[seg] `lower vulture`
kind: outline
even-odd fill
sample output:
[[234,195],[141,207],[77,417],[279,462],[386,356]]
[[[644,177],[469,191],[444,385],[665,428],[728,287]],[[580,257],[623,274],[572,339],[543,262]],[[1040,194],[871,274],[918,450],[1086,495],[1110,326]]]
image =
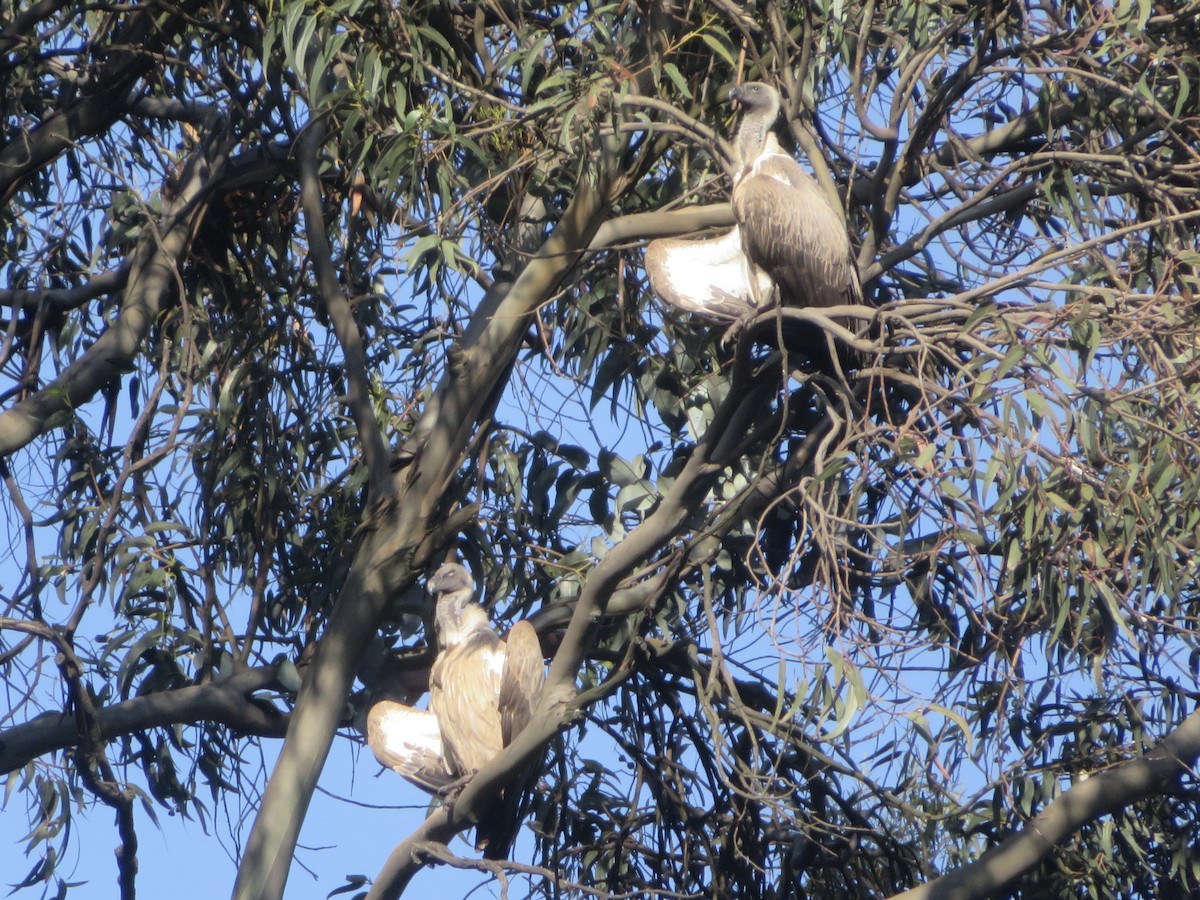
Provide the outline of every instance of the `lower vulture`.
[[[423,789],[437,794],[471,777],[510,744],[527,724],[544,680],[544,662],[538,634],[528,621],[517,622],[503,641],[492,628],[486,610],[473,600],[474,582],[465,567],[453,562],[442,566],[427,585],[436,598],[437,655],[430,673],[430,702],[428,711],[385,700],[373,704],[367,716],[368,742],[379,761]],[[489,860],[506,858],[519,827],[528,772],[506,786],[477,822],[477,846]]]

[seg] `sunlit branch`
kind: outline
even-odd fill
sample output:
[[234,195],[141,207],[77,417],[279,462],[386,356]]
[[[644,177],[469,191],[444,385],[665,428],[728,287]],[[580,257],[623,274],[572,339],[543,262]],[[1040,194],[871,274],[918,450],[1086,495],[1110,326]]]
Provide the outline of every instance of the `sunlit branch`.
[[158,230],[147,227],[133,254],[119,315],[109,328],[53,382],[0,414],[0,455],[10,454],[43,433],[56,413],[79,408],[113,378],[119,378],[141,348],[142,340],[178,286],[178,266],[196,226],[206,210],[206,193],[223,172],[227,148],[218,144],[222,137],[216,135],[188,159]]

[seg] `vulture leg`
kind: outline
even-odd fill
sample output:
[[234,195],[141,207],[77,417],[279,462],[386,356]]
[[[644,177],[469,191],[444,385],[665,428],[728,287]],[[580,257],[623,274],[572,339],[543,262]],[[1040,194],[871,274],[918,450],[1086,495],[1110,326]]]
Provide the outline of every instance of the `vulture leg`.
[[755,318],[767,309],[772,309],[777,300],[778,291],[775,287],[771,287],[760,300],[756,300],[755,308],[748,310],[736,319],[723,333],[720,339],[720,346],[724,348],[737,341]]

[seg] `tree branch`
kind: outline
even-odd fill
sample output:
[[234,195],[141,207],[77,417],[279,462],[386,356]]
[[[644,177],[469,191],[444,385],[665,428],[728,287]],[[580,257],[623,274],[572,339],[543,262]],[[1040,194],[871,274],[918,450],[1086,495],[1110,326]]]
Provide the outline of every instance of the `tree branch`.
[[[289,716],[265,703],[256,702],[249,696],[254,692],[276,685],[276,668],[270,666],[239,671],[225,680],[154,693],[96,709],[95,718],[102,739],[109,740],[156,727],[204,722],[219,722],[239,733],[267,737],[283,737]],[[67,713],[48,712],[0,733],[0,776],[14,771],[43,755],[76,745],[79,739],[75,719]],[[10,619],[0,619],[0,627],[18,630]]]
[[[734,147],[720,136],[720,134],[706,124],[686,114],[673,105],[657,98],[636,94],[629,94],[615,98],[616,105],[623,108],[630,107],[645,107],[667,115],[680,124],[684,131],[700,139],[704,147],[717,156],[717,161],[728,174],[736,167],[736,153]],[[649,129],[653,130],[653,122]]]
[[16,314],[18,308],[36,309],[43,304],[55,311],[68,311],[78,308],[94,298],[123,289],[128,281],[131,266],[127,263],[117,269],[96,275],[84,284],[72,288],[12,289],[0,289],[0,305],[11,306]]
[[[19,131],[17,136],[0,150],[0,202],[6,202],[25,177],[48,164],[61,153],[75,146],[82,137],[103,131],[119,120],[125,109],[124,98],[143,73],[157,66],[162,50],[202,5],[194,0],[170,9],[151,7],[134,11],[120,32],[112,36],[111,47],[136,48],[113,52],[91,83],[99,87],[95,92],[49,115],[32,131]],[[40,14],[52,13],[53,4],[42,4]]]
[[479,414],[512,361],[533,311],[551,295],[591,242],[609,205],[608,189],[614,177],[612,165],[582,176],[574,197],[557,226],[508,291],[474,313],[465,335],[458,365],[450,367],[413,433],[412,462],[396,475],[397,495],[381,499],[371,510],[364,537],[301,690],[278,761],[267,786],[243,856],[233,896],[239,900],[276,900],[282,896],[300,828],[364,651],[390,599],[411,585],[435,548],[428,532],[446,500],[444,491],[461,462]]
[[732,208],[728,203],[688,206],[682,209],[667,212],[661,211],[627,215],[604,222],[588,249],[594,251],[629,241],[647,238],[688,234],[712,227],[732,227],[735,223]]
[[362,444],[363,456],[369,475],[369,496],[378,498],[389,486],[389,454],[372,402],[365,355],[360,332],[332,261],[332,252],[325,225],[317,153],[325,135],[325,128],[319,119],[310,124],[298,142],[301,194],[310,259],[313,265],[319,291],[345,359],[346,398]]
[[1161,793],[1190,770],[1200,754],[1200,710],[1192,714],[1156,747],[1138,758],[1127,760],[1078,782],[1051,803],[1019,832],[972,863],[933,881],[895,896],[895,900],[974,900],[998,895],[1014,881],[1031,870],[1077,830],[1100,817],[1113,813],[1135,802]]

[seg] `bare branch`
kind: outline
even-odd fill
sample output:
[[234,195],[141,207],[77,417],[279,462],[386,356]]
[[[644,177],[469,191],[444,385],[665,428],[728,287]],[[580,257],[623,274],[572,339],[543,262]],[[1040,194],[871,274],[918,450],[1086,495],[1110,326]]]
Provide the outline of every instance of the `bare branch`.
[[318,171],[317,151],[324,139],[325,129],[319,120],[311,123],[299,142],[301,197],[304,210],[309,253],[315,272],[319,290],[345,358],[348,404],[362,443],[363,455],[369,474],[370,496],[375,499],[390,487],[388,451],[372,401],[362,338],[344,290],[339,282],[332,260],[332,252],[325,226],[321,187]]
[[707,228],[732,226],[734,222],[732,207],[727,203],[685,207],[675,211],[632,214],[606,221],[599,230],[588,249],[597,250],[634,240],[656,237],[690,234]]
[[[289,717],[268,703],[254,700],[251,694],[277,685],[275,666],[240,670],[225,680],[140,696],[96,710],[96,722],[102,739],[108,740],[156,727],[203,722],[214,722],[226,725],[238,733],[266,737],[283,737]],[[65,713],[45,713],[29,721],[0,732],[0,775],[7,774],[46,754],[74,746],[78,740],[78,732],[74,718]],[[19,630],[17,620],[0,619],[0,628]]]
[[[0,149],[0,200],[6,200],[26,176],[46,165],[85,136],[102,132],[119,119],[125,108],[124,98],[139,78],[156,64],[158,51],[171,41],[187,20],[202,4],[191,0],[180,4],[173,14],[165,14],[156,9],[138,9],[131,14],[127,23],[112,39],[114,47],[133,48],[114,52],[107,64],[93,81],[99,87],[95,92],[50,115],[32,131],[19,130],[16,137]],[[43,14],[50,12],[50,5],[39,7]]]
[[128,280],[117,319],[98,339],[52,383],[0,414],[0,455],[10,454],[44,433],[55,414],[79,408],[105,385],[122,376],[141,347],[141,342],[179,283],[177,269],[197,225],[207,209],[206,195],[213,182],[220,178],[227,157],[218,132],[189,158],[158,229],[146,228],[130,262]]
[[0,289],[0,305],[10,306],[14,308],[36,309],[43,304],[56,311],[64,311],[76,309],[94,298],[106,295],[122,289],[127,285],[131,265],[127,263],[117,269],[94,276],[84,284],[73,288],[46,288],[34,290]]

